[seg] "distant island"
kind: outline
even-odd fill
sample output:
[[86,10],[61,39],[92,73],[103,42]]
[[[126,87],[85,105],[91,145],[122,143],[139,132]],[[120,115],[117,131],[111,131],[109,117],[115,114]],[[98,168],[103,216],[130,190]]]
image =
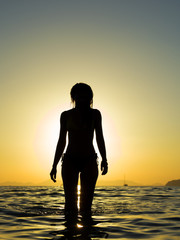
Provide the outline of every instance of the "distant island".
[[[0,186],[63,186],[62,180],[61,179],[57,179],[57,182],[55,183],[50,180],[50,178],[44,181],[35,183],[33,182],[14,182],[12,181],[0,182]],[[127,182],[124,182],[124,180],[111,180],[109,181],[101,180],[97,182],[97,186],[124,186],[124,184],[127,184],[129,186],[142,186],[142,184],[128,180]]]
[[167,182],[165,186],[180,186],[180,179],[176,180],[174,180]]

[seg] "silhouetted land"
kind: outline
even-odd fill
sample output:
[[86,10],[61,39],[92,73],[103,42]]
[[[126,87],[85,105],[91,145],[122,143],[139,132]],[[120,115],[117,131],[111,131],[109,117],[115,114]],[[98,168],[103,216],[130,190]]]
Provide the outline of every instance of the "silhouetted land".
[[169,181],[166,185],[167,186],[180,186],[180,179],[176,180]]

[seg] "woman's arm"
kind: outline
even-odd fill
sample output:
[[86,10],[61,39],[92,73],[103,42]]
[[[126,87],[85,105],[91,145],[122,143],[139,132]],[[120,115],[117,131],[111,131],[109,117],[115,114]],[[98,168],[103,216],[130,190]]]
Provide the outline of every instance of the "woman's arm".
[[56,174],[57,170],[56,169],[59,161],[63,153],[66,143],[66,136],[67,132],[66,125],[66,114],[64,111],[61,115],[60,120],[60,132],[55,153],[54,160],[51,172],[50,173],[51,178],[55,183],[56,181]]
[[102,119],[100,111],[96,110],[97,111],[96,114],[96,123],[95,125],[96,139],[98,147],[100,153],[102,158],[101,167],[102,175],[105,175],[107,173],[108,169],[108,167],[106,155],[106,149],[104,139],[102,127]]

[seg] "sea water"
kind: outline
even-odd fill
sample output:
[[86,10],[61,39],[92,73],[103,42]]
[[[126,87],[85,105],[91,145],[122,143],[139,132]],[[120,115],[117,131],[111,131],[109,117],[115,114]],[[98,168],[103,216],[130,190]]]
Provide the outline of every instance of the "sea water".
[[62,187],[20,187],[9,186],[0,188],[0,239],[23,239],[42,239],[44,240],[49,239],[53,240],[62,239],[135,239],[176,240],[180,239],[180,188],[176,187],[132,187],[128,186],[124,187],[97,187],[95,193],[92,211],[93,215],[94,225],[87,227],[81,225],[77,225],[76,229],[68,229],[65,224],[64,213],[64,193]]

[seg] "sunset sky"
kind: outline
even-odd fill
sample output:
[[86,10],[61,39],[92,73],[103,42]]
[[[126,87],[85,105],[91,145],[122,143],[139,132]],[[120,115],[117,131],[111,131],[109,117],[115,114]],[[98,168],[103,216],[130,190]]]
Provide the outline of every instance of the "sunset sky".
[[[139,184],[149,185],[159,183],[164,184],[170,180],[180,178],[180,111],[180,27],[180,0],[153,0],[149,1],[139,0],[94,0],[88,1],[70,0],[29,0],[0,0],[0,79],[1,83],[0,94],[1,117],[0,132],[1,149],[0,154],[0,183],[6,182],[39,183],[48,180],[59,132],[59,117],[62,111],[72,108],[70,97],[70,89],[76,82],[85,82],[92,87],[94,94],[94,107],[101,111],[103,119],[103,126],[109,164],[109,173],[105,176],[99,176],[99,184],[104,180],[107,184],[116,183],[124,178]],[[60,176],[60,163],[58,169],[58,184],[62,183]]]

